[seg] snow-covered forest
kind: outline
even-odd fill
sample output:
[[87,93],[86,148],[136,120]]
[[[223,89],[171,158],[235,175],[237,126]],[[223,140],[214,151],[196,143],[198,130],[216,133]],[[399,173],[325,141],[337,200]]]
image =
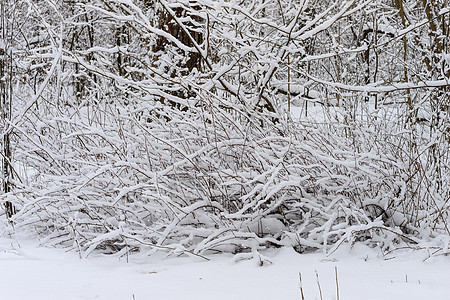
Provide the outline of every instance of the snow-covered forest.
[[300,253],[322,252],[328,255],[344,245],[364,244],[386,253],[400,248],[431,249],[432,255],[448,254],[450,219],[450,54],[449,49],[450,11],[447,0],[140,0],[1,0],[0,41],[0,118],[2,232],[18,232],[40,239],[41,244],[66,249],[84,258],[96,253],[123,255],[187,255],[205,259],[218,252],[253,258],[261,250],[288,247]]

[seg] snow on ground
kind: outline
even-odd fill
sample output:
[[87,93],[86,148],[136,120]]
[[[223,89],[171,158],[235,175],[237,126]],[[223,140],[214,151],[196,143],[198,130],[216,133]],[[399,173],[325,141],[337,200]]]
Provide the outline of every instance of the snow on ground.
[[1,299],[29,300],[69,299],[142,300],[173,299],[233,299],[301,299],[299,287],[299,272],[301,272],[305,299],[320,299],[316,278],[316,270],[318,275],[322,293],[322,299],[336,299],[335,267],[337,266],[340,300],[363,299],[426,299],[443,300],[450,299],[450,258],[442,256],[428,259],[425,251],[417,252],[397,253],[396,259],[386,260],[376,251],[359,244],[351,248],[343,246],[338,252],[328,257],[321,254],[299,254],[289,248],[273,250],[263,254],[273,263],[260,266],[260,259],[237,261],[230,255],[222,255],[210,256],[210,262],[196,257],[173,257],[167,258],[162,254],[148,257],[137,254],[131,255],[128,264],[125,259],[114,256],[91,256],[86,259],[80,259],[77,253],[62,250],[39,247],[31,241],[1,237],[0,242],[0,281]]

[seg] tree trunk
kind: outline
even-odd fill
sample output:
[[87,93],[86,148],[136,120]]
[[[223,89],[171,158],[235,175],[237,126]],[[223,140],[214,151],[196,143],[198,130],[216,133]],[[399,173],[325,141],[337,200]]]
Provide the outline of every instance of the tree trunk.
[[[2,189],[5,194],[11,191],[10,180],[12,177],[12,169],[11,167],[12,155],[10,143],[10,138],[11,132],[9,126],[9,121],[11,118],[12,83],[12,54],[9,36],[10,30],[7,17],[8,11],[5,1],[0,2],[1,18],[1,28],[0,51],[0,79],[0,97],[1,127],[3,134],[1,154],[2,158]],[[14,208],[11,202],[7,201],[5,204],[5,210],[7,218],[11,218],[14,213]]]

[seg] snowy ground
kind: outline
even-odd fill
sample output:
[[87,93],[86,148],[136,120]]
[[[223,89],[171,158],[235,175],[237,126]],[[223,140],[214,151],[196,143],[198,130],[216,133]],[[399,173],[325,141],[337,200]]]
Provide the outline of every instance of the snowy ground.
[[384,260],[377,251],[359,245],[351,249],[343,247],[336,253],[329,257],[318,254],[299,255],[291,249],[274,250],[264,255],[273,263],[259,267],[260,259],[237,261],[231,255],[222,255],[212,256],[210,261],[205,261],[195,257],[179,257],[165,258],[161,256],[144,257],[139,255],[131,255],[128,264],[125,258],[99,256],[81,260],[76,253],[67,253],[60,249],[52,249],[39,247],[31,241],[1,237],[0,242],[0,281],[1,299],[29,300],[40,299],[97,299],[114,300],[201,299],[301,299],[299,289],[299,272],[301,272],[305,299],[320,299],[316,278],[316,270],[319,278],[323,299],[336,299],[335,266],[338,271],[339,295],[341,300],[358,299],[426,299],[443,300],[450,299],[450,258],[444,256],[427,259],[426,251],[418,252],[398,253],[396,259]]

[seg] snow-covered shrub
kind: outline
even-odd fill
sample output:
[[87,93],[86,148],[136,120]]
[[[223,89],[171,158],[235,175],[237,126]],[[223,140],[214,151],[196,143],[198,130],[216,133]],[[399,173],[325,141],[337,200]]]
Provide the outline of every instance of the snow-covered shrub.
[[[234,105],[205,92],[186,110],[169,109],[165,106],[133,108],[115,103],[101,108],[88,105],[67,110],[66,117],[48,115],[35,127],[29,127],[20,137],[16,158],[27,166],[31,179],[7,198],[20,209],[14,219],[16,228],[32,228],[47,238],[47,243],[71,245],[87,255],[94,249],[103,249],[128,251],[139,248],[169,249],[180,252],[188,251],[199,255],[216,251],[240,252],[270,246],[292,245],[299,251],[311,249],[331,250],[343,241],[368,240],[388,227],[400,237],[405,234],[424,238],[428,235],[422,232],[434,224],[436,231],[439,224],[438,206],[421,204],[410,207],[407,186],[407,164],[395,149],[402,140],[398,135],[384,136],[368,134],[364,124],[334,128],[302,122],[285,121],[274,124],[269,119],[264,127],[242,106]],[[101,114],[102,124],[92,120],[92,116]],[[344,128],[352,132],[345,137]],[[158,117],[166,113],[170,118]],[[414,237],[406,238],[409,243]]]
[[[370,7],[368,1],[338,1],[329,8],[319,1],[314,9],[291,2],[281,9],[279,1],[259,1],[255,4],[213,1],[159,1],[153,5],[128,1],[87,1],[71,8],[75,11],[60,10],[69,18],[42,24],[50,39],[29,53],[30,72],[35,75],[35,88],[17,89],[11,126],[17,172],[12,191],[2,195],[2,200],[13,204],[18,211],[11,220],[16,230],[32,230],[45,238],[44,243],[74,247],[86,256],[97,248],[107,252],[150,251],[163,250],[200,255],[223,251],[236,253],[274,246],[293,246],[300,252],[316,249],[332,251],[342,243],[360,241],[388,248],[401,241],[409,244],[448,233],[449,180],[448,149],[448,116],[443,114],[429,127],[411,121],[411,107],[396,103],[392,95],[385,97],[395,104],[369,112],[358,111],[358,106],[366,106],[367,92],[382,93],[404,88],[363,83],[364,71],[333,59],[338,54],[349,61],[368,49],[364,45],[334,53],[337,32],[341,32],[341,21],[348,16],[350,24],[342,35],[346,47],[352,46],[351,19]],[[306,99],[328,105],[334,100],[340,106],[337,117],[327,108],[329,115],[322,124],[291,119],[290,107]],[[404,70],[387,67],[379,70],[384,77]],[[407,111],[407,117],[388,114],[392,110]],[[69,33],[80,38],[67,39]],[[330,82],[336,77],[344,83]]]

